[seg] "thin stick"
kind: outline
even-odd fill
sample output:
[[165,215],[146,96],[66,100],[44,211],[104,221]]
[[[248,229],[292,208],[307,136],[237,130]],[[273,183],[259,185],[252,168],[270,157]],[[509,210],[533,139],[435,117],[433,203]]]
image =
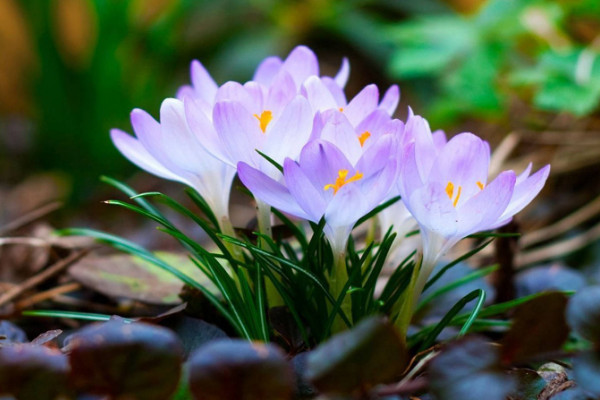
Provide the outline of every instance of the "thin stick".
[[600,214],[600,195],[598,197],[573,213],[553,224],[537,230],[525,235],[521,238],[520,243],[523,248],[545,241],[558,236],[566,232],[580,224]]
[[56,287],[46,291],[38,293],[19,302],[15,304],[15,309],[21,310],[24,309],[29,308],[34,305],[43,301],[54,298],[56,296],[71,292],[81,289],[82,285],[77,282],[73,282],[60,286]]
[[0,307],[6,304],[19,296],[26,291],[42,283],[48,279],[62,271],[80,259],[89,252],[87,250],[84,250],[77,252],[70,255],[66,258],[59,261],[53,265],[30,278],[0,296]]
[[62,206],[62,202],[52,202],[36,209],[0,227],[0,235],[2,235],[20,228],[50,213],[58,209]]
[[526,252],[522,253],[517,256],[516,263],[517,268],[537,263],[562,256],[563,256],[583,247],[592,242],[600,238],[600,223],[599,223],[588,230],[574,237],[556,242],[550,245]]

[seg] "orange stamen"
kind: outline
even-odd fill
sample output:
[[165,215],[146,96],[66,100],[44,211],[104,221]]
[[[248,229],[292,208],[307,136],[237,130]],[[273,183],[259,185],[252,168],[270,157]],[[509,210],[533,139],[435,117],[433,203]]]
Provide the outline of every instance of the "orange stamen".
[[338,170],[338,176],[333,184],[328,184],[324,186],[324,190],[333,189],[335,195],[339,189],[348,183],[352,182],[357,181],[363,178],[363,174],[357,171],[352,177],[346,179],[349,171],[345,169]]
[[479,189],[482,190],[483,190],[485,186],[482,182],[478,181],[476,183]]
[[358,137],[361,147],[364,146],[365,141],[371,136],[371,133],[369,131],[365,131]]
[[458,186],[456,198],[453,200],[454,194],[454,185],[452,182],[448,182],[448,183],[445,189],[446,193],[451,201],[452,199],[454,203],[452,203],[454,207],[456,207],[458,202],[461,195],[462,187]]
[[260,117],[258,114],[254,114],[254,117],[258,119],[260,125],[260,129],[261,129],[263,133],[265,133],[268,125],[271,121],[273,117],[271,111],[267,110],[264,110],[260,115]]

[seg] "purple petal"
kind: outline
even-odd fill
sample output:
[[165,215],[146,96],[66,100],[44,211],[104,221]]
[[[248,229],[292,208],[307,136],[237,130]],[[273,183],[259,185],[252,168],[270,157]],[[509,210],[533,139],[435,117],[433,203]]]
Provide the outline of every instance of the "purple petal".
[[225,101],[216,103],[213,113],[213,122],[224,148],[227,149],[231,157],[231,164],[236,165],[238,161],[243,161],[258,168],[261,158],[255,150],[257,149],[261,150],[266,140],[265,134],[261,131],[258,120],[239,102],[231,101]]
[[298,46],[293,49],[283,63],[282,69],[286,70],[291,75],[295,82],[297,87],[299,88],[307,78],[313,75],[319,75],[319,69],[317,57],[307,46]]
[[291,76],[286,71],[282,71],[274,78],[273,82],[268,91],[267,97],[264,108],[271,111],[276,115],[279,115],[282,111],[297,95],[297,90],[294,82]]
[[448,239],[452,238],[456,235],[458,227],[456,210],[449,200],[444,187],[438,183],[433,182],[414,191],[405,203],[407,207],[419,224],[422,230],[427,230],[437,235]]
[[211,104],[214,102],[218,87],[216,83],[204,66],[197,60],[193,60],[190,67],[190,71],[192,83],[197,96]]
[[505,210],[512,196],[516,178],[514,172],[510,171],[506,171],[501,174],[482,190],[469,199],[462,205],[458,207],[459,231],[461,237],[483,230],[487,230],[496,223]]
[[276,208],[284,212],[295,216],[299,218],[310,219],[309,215],[301,209],[286,187],[272,179],[260,171],[241,161],[237,167],[239,177],[243,184],[252,192],[255,197]]
[[342,63],[340,68],[338,72],[334,78],[334,80],[338,87],[343,88],[345,87],[349,77],[350,71],[350,65],[348,60],[345,56],[342,60]]
[[537,195],[543,187],[549,175],[550,169],[550,165],[547,165],[523,181],[516,184],[510,202],[508,206],[500,218],[501,219],[506,219],[510,218],[527,206]]
[[200,99],[189,97],[184,98],[184,104],[186,119],[189,127],[192,132],[197,138],[201,145],[205,148],[207,152],[219,159],[233,166],[236,164],[232,161],[232,157],[222,143],[221,140],[208,116],[205,113],[205,103]]
[[306,213],[309,217],[307,219],[317,223],[325,212],[327,206],[327,202],[324,195],[324,190],[315,187],[312,182],[296,162],[288,158],[284,163],[284,175],[287,187],[297,203]]
[[253,80],[263,85],[268,86],[270,85],[273,79],[278,73],[281,69],[283,62],[280,58],[275,56],[271,56],[264,59],[259,65],[254,75]]
[[352,125],[356,126],[377,107],[379,99],[379,92],[377,86],[373,84],[371,84],[362,89],[348,104],[344,109],[344,111]]
[[306,97],[315,111],[323,111],[338,108],[338,104],[330,91],[324,84],[321,79],[315,76],[310,76],[304,83],[301,89],[301,93]]
[[312,111],[310,106],[305,98],[301,96],[297,96],[283,111],[281,115],[273,124],[270,130],[267,131],[267,140],[264,148],[264,152],[276,161],[281,164],[286,157],[297,159],[303,146],[307,143],[311,134],[313,123]]
[[155,175],[169,180],[180,181],[184,180],[184,179],[174,174],[158,162],[143,146],[140,141],[136,139],[132,136],[118,129],[112,129],[109,133],[114,144],[121,153],[128,159],[139,167]]
[[258,91],[254,91],[254,97],[249,92],[249,90],[239,83],[231,81],[226,83],[219,87],[215,100],[215,103],[226,101],[234,101],[243,105],[246,109],[252,113],[261,113],[263,110],[262,94]]
[[327,77],[322,77],[321,80],[323,84],[327,87],[334,99],[337,107],[345,107],[347,103],[346,97],[344,92],[342,88],[331,78]]
[[184,98],[189,97],[193,98],[197,96],[192,86],[188,85],[183,85],[185,86],[182,86],[178,89],[176,94],[176,98],[183,101]]
[[333,227],[340,227],[347,226],[350,230],[356,222],[364,215],[369,212],[372,208],[367,199],[361,192],[357,182],[345,185],[340,189],[330,202],[324,214],[327,224]]
[[399,103],[400,97],[400,91],[398,85],[393,85],[385,92],[384,96],[379,105],[379,107],[387,112],[391,117],[394,113]]
[[530,162],[523,172],[517,176],[516,184],[519,184],[524,181],[528,178],[531,172],[532,168],[532,163]]
[[461,187],[461,197],[458,204],[460,205],[463,199],[468,199],[480,191],[479,185],[485,185],[487,181],[488,172],[490,160],[489,145],[475,135],[468,133],[462,133],[452,138],[443,148],[436,159],[431,171],[429,179],[434,180],[444,186],[451,182],[455,188]]
[[400,162],[400,169],[399,174],[398,189],[403,199],[408,199],[413,192],[422,187],[424,183],[420,177],[418,163],[416,157],[415,143],[410,143],[405,148],[402,154],[402,158]]
[[324,190],[325,185],[334,183],[341,169],[345,169],[349,171],[354,171],[354,169],[341,151],[333,144],[329,142],[320,140],[316,140],[308,143],[302,150],[300,156],[299,164],[305,175],[311,177],[311,181],[314,187],[318,190],[323,190],[324,194],[327,199],[333,197],[333,190]]
[[363,153],[359,138],[355,130],[346,117],[345,114],[336,110],[332,110],[327,121],[321,131],[320,139],[327,141],[335,145],[338,149],[342,151],[351,164],[355,164],[359,159]]
[[446,145],[447,141],[447,139],[444,131],[442,130],[437,130],[432,133],[433,143],[438,152]]

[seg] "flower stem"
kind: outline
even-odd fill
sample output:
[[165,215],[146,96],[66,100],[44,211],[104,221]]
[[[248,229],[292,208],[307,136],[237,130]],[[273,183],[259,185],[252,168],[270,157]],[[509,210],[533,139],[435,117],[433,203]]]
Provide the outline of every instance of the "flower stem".
[[398,301],[394,306],[393,313],[398,315],[395,324],[403,338],[406,337],[409,326],[418,304],[418,302],[426,283],[437,261],[437,257],[425,257],[421,251],[417,256],[417,261],[409,285]]
[[[330,290],[333,297],[337,300],[342,293],[346,284],[349,279],[346,266],[346,256],[345,252],[334,252],[334,263],[329,280]],[[346,294],[341,304],[340,308],[349,319],[352,320],[352,307],[351,296]],[[335,318],[332,328],[332,334],[334,334],[347,329],[347,326],[339,314]]]
[[[271,217],[271,206],[257,199],[256,201],[257,209],[257,219],[259,232],[267,237],[272,238]],[[267,303],[269,308],[285,305],[282,297],[269,277],[265,277],[265,288]],[[260,240],[261,246],[264,250],[269,250],[268,246],[264,240]]]

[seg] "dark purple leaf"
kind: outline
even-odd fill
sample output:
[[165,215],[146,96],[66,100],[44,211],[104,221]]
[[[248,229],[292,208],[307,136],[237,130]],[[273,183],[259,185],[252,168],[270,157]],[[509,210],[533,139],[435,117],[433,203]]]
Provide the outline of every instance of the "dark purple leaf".
[[57,350],[51,349],[41,346],[36,346],[28,344],[17,344],[0,348],[0,395],[12,395],[20,400],[54,400],[58,395],[67,393],[67,376],[69,367],[67,357]]
[[351,330],[338,334],[309,353],[306,376],[322,393],[352,393],[358,391],[365,391],[376,385],[392,381],[400,376],[408,362],[408,352],[404,341],[393,326],[386,319],[379,317],[372,317],[363,321]]
[[242,340],[217,340],[209,343],[198,350],[189,359],[189,374],[190,390],[196,400],[261,400],[265,399],[282,400],[291,399],[294,386],[294,376],[291,364],[286,360],[281,350],[274,345]]
[[430,390],[437,399],[485,400],[505,400],[508,394],[514,391],[516,387],[514,378],[505,373],[499,366],[498,350],[490,343],[481,338],[471,337],[454,342],[447,346],[444,351],[432,360],[429,367]]
[[70,350],[71,380],[77,388],[86,392],[107,395],[120,398],[130,398],[150,400],[167,400],[177,388],[181,373],[182,351],[180,342],[174,334],[168,329],[144,323],[126,323],[120,320],[112,320],[105,323],[89,325],[76,333],[69,338],[68,346]]
[[565,319],[565,312],[568,299],[564,294],[557,292],[549,292],[549,293],[536,298],[519,306],[515,312],[512,326],[502,341],[501,355],[502,361],[506,364],[522,362],[543,354],[559,350],[570,332]]

